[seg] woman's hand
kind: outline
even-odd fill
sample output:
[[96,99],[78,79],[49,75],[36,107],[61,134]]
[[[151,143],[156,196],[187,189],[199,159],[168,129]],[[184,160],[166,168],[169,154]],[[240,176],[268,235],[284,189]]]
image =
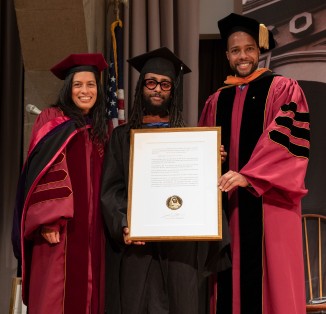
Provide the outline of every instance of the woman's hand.
[[46,241],[52,244],[55,244],[60,242],[60,235],[59,231],[54,231],[53,229],[49,229],[45,227],[42,227],[41,232],[41,234]]

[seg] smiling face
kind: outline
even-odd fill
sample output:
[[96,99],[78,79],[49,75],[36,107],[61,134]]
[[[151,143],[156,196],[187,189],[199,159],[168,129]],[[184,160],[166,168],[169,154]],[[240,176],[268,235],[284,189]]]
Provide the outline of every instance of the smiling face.
[[230,64],[231,68],[237,76],[242,77],[246,77],[255,71],[258,67],[260,51],[256,42],[252,36],[244,32],[239,31],[231,34],[228,38],[228,48],[226,54]]
[[97,96],[97,85],[94,72],[75,72],[72,82],[72,99],[76,106],[81,109],[83,114],[87,115],[96,102]]

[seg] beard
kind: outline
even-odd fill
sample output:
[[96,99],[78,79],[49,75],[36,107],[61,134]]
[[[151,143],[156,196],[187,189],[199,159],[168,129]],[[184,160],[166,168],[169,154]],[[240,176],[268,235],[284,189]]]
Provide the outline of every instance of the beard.
[[144,109],[144,113],[147,115],[158,115],[161,117],[167,116],[169,113],[169,111],[171,100],[170,98],[164,100],[161,105],[153,105],[151,101],[150,97],[143,97]]

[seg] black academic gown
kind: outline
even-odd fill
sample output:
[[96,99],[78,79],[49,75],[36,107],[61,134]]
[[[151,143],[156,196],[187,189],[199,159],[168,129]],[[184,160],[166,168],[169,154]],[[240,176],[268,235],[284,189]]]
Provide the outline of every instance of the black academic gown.
[[[126,246],[123,241],[122,230],[127,224],[126,214],[127,210],[129,165],[130,137],[130,128],[127,123],[114,129],[105,156],[103,174],[101,198],[102,211],[107,228],[108,244],[107,252],[106,293],[106,312],[117,314],[167,313],[172,314],[197,314],[206,312],[199,309],[199,282],[209,250],[207,242],[158,242],[152,243],[148,242],[143,246],[130,245]],[[224,269],[230,265],[223,248],[230,242],[226,233],[223,242],[214,242],[214,249],[209,255],[214,257],[221,256],[213,266],[217,269]]]

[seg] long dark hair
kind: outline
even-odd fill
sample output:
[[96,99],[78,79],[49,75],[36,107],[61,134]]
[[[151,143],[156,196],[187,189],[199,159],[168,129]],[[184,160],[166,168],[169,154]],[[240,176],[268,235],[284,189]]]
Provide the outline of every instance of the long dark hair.
[[[144,74],[140,74],[136,87],[133,105],[130,116],[129,122],[131,129],[138,129],[142,128],[142,121],[144,113],[143,94],[143,88]],[[169,109],[169,118],[170,120],[169,127],[173,128],[174,127],[184,127],[185,123],[182,114],[182,107],[183,109],[182,102],[182,98],[178,97],[178,82],[173,82],[174,87],[172,90],[172,95],[170,104]]]
[[99,74],[96,72],[94,72],[97,86],[97,97],[94,105],[87,116],[83,115],[82,110],[76,106],[72,99],[72,87],[73,77],[75,73],[72,73],[67,76],[61,89],[58,98],[56,102],[53,106],[61,109],[65,115],[69,117],[74,120],[78,128],[85,126],[87,124],[92,124],[92,129],[90,132],[92,141],[97,141],[104,144],[107,139],[107,129],[105,107],[105,101],[103,89]]

